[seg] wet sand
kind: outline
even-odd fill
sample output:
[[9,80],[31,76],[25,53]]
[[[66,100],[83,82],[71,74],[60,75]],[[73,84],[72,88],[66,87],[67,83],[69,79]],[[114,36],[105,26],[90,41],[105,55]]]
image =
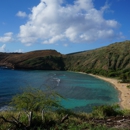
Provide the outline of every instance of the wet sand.
[[118,90],[120,94],[119,93],[120,103],[119,101],[120,106],[124,109],[130,109],[130,89],[126,87],[128,86],[126,85],[130,85],[130,84],[126,83],[118,83],[120,82],[116,79],[109,78],[101,76],[90,74],[88,75],[90,75],[103,80],[109,82],[114,85],[117,90]]

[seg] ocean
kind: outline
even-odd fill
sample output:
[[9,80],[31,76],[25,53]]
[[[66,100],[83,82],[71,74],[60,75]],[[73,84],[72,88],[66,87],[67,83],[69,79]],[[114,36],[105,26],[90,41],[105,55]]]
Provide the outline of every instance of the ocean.
[[119,102],[118,93],[118,91],[109,83],[99,79],[86,74],[77,73],[73,72],[61,71],[53,71],[33,70],[14,70],[2,68],[0,68],[0,111],[5,110],[7,109],[8,104],[13,96],[21,92],[21,90],[25,87],[31,86],[34,87],[44,87],[49,86],[52,90],[57,92],[65,98],[61,100],[61,106],[62,104],[65,108],[70,109],[74,111],[87,112],[91,112],[94,106],[104,105],[108,105],[113,104]]

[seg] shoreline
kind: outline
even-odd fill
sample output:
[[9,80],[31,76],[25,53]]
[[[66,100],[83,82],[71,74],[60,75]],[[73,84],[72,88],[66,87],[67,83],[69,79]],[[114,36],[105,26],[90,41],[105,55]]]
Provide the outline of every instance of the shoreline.
[[127,85],[130,85],[130,83],[118,83],[120,82],[116,79],[105,77],[91,74],[87,74],[96,78],[98,78],[102,80],[106,81],[112,84],[113,86],[114,84],[114,86],[119,92],[119,105],[122,107],[120,108],[126,109],[130,109],[130,89],[127,88]]

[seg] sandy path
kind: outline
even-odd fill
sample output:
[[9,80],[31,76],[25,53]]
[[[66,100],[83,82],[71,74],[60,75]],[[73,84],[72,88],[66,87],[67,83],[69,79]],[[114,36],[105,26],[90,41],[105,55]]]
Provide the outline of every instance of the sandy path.
[[125,86],[129,85],[130,85],[130,84],[124,83],[119,83],[118,80],[110,78],[100,76],[91,74],[88,74],[95,77],[106,81],[112,83],[115,87],[120,93],[120,100],[121,98],[120,104],[123,109],[130,109],[130,89],[129,89]]

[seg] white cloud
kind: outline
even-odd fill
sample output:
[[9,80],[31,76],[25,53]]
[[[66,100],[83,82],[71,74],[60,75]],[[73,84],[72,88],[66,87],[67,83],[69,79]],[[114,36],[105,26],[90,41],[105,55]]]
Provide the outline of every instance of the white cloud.
[[60,39],[64,38],[64,35],[57,35],[55,36],[54,36],[48,40],[46,40],[42,43],[45,44],[52,44],[58,41],[58,40],[62,40]]
[[62,46],[67,47],[68,47],[68,44],[65,44]]
[[22,53],[24,51],[21,49],[19,49],[14,52]]
[[6,46],[5,44],[0,47],[0,52],[5,52]]
[[24,18],[27,17],[27,16],[26,12],[19,11],[16,15],[16,16]]
[[65,42],[69,40],[70,41],[75,43],[88,42],[92,42],[97,40],[106,39],[111,39],[115,38],[120,37],[119,33],[115,30],[119,27],[119,23],[115,20],[109,19],[111,20],[107,20],[103,17],[105,10],[109,7],[106,4],[99,10],[96,9],[93,4],[93,0],[75,0],[74,4],[72,5],[66,4],[68,5],[63,6],[63,0],[41,0],[41,1],[38,5],[33,7],[29,16],[29,19],[25,25],[21,25],[20,27],[20,31],[18,35],[20,41],[26,45],[30,45],[36,42],[40,42],[44,44],[54,44],[55,42],[64,40]]
[[9,33],[5,33],[4,36],[1,37],[0,35],[0,42],[4,43],[9,42],[13,40],[13,33],[11,32],[7,32]]

